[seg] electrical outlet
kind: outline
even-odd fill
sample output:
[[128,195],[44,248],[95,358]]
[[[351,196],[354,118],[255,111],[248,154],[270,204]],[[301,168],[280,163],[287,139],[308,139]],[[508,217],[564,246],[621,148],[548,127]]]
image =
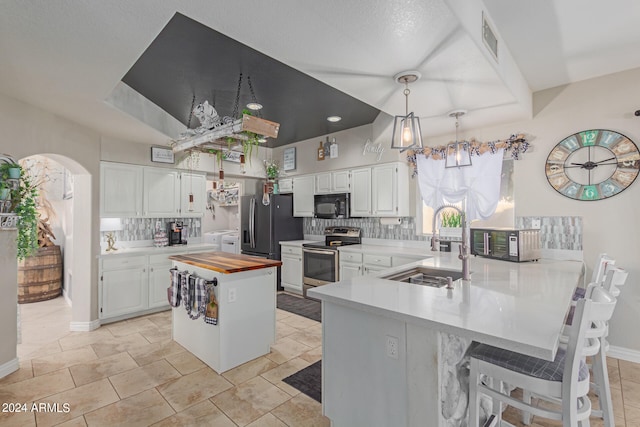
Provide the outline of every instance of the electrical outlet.
[[397,337],[386,335],[386,352],[387,356],[394,359],[398,359],[399,345],[399,341]]
[[228,291],[228,302],[231,303],[235,302],[237,298],[237,289],[235,288],[230,288]]
[[539,218],[536,218],[532,219],[532,228],[535,229],[540,229],[541,227],[541,219]]

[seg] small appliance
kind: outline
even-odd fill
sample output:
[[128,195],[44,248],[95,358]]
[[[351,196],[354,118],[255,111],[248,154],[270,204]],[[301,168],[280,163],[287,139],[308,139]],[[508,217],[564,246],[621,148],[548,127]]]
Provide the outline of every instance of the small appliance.
[[332,226],[324,229],[325,241],[303,244],[303,294],[305,298],[309,298],[307,294],[308,289],[330,283],[335,282],[340,280],[339,273],[339,246],[357,244],[361,244],[361,229],[356,227]]
[[470,233],[470,238],[471,254],[479,256],[516,262],[531,261],[536,261],[541,258],[540,239],[540,232],[536,229],[482,228],[471,228]]
[[169,246],[180,245],[186,245],[187,241],[183,239],[183,221],[173,221],[168,223],[167,230],[167,234],[169,242],[168,241]]
[[314,195],[314,215],[316,218],[331,219],[340,219],[349,218],[350,201],[350,197],[349,193],[338,193],[334,194],[330,194]]

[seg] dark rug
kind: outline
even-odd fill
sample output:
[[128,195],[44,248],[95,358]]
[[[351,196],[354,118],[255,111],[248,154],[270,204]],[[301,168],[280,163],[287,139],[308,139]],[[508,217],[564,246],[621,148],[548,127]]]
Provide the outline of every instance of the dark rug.
[[284,293],[279,293],[277,296],[277,308],[320,322],[321,320],[321,304],[319,301],[311,300],[300,297],[298,297]]
[[283,379],[284,382],[288,384],[317,401],[321,403],[321,361],[319,361],[301,370],[290,376]]

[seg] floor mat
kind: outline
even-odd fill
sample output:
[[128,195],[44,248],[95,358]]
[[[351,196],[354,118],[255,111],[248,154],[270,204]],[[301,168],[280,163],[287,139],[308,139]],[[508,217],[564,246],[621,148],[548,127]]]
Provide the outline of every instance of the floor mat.
[[293,296],[285,293],[279,293],[277,296],[277,308],[314,320],[320,322],[321,320],[321,304],[319,301],[311,300],[300,297]]
[[317,401],[321,403],[321,361],[319,361],[283,379],[284,382],[288,384]]

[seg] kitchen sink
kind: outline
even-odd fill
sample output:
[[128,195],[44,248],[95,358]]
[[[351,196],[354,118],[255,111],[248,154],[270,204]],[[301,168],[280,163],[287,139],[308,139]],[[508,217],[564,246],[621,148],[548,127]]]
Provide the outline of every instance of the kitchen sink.
[[447,285],[449,276],[453,282],[463,277],[462,272],[458,271],[425,267],[412,267],[410,269],[394,273],[390,275],[381,277],[383,279],[415,284],[434,287],[442,287]]

